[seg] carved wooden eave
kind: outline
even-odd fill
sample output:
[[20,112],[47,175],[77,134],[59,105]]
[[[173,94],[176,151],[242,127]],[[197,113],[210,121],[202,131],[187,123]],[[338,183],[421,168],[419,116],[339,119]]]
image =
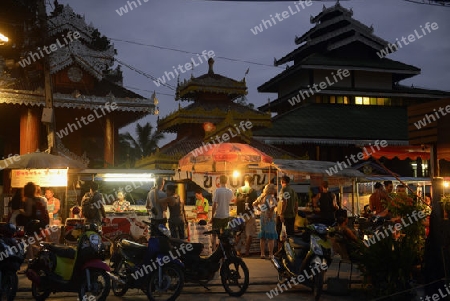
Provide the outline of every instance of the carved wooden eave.
[[[211,122],[218,125],[224,118],[224,111],[218,108],[211,110],[207,110],[201,107],[198,107],[193,109],[189,109],[183,108],[166,116],[158,121],[158,130],[165,132],[177,132],[177,127],[178,127],[184,124],[202,124],[205,122]],[[253,113],[248,111],[242,112],[242,113],[231,109],[228,114],[232,114],[234,120],[250,120],[255,127],[266,127],[271,126],[270,114],[257,111]]]
[[313,24],[318,23],[325,17],[329,14],[332,13],[336,12],[340,12],[344,15],[351,16],[353,16],[353,10],[351,9],[347,9],[341,6],[338,0],[335,5],[328,8],[326,8],[324,4],[323,7],[322,12],[320,12],[317,16],[313,17],[310,18],[310,23]]
[[354,34],[356,35],[338,41],[327,46],[327,50],[330,51],[341,48],[342,47],[357,41],[362,43],[372,48],[377,51],[378,51],[387,47],[376,43],[364,36],[358,34]]
[[51,74],[54,74],[75,63],[99,81],[103,79],[103,71],[110,67],[112,67],[114,63],[114,47],[111,45],[107,51],[99,51],[93,50],[78,40],[75,40],[65,47],[61,48],[57,51],[53,52],[49,55]]
[[177,168],[179,159],[186,154],[181,154],[170,155],[163,153],[158,149],[157,151],[149,156],[143,158],[135,162],[135,168],[142,168],[149,169],[147,168],[158,169],[174,170]]
[[[104,51],[99,51],[91,49],[87,46],[93,42],[92,36],[95,30],[92,24],[86,24],[85,18],[75,13],[69,5],[62,6],[62,10],[56,15],[50,17],[47,23],[48,29],[48,36],[58,40],[65,47],[61,47],[56,51],[52,52],[49,56],[51,74],[54,74],[75,63],[99,81],[103,78],[103,71],[113,66],[115,53],[114,46],[110,45],[108,49]],[[78,32],[80,37],[68,42],[68,44],[63,43],[63,37],[68,32]]]
[[[299,37],[301,38],[296,38],[296,44],[302,43],[302,39],[306,39],[306,43],[304,43],[299,47],[278,60],[275,60],[274,65],[277,66],[287,63],[293,60],[297,57],[302,55],[302,53],[309,53],[308,50],[313,47],[322,44],[326,45],[330,40],[335,39],[342,35],[347,34],[350,32],[354,32],[354,35],[359,36],[363,36],[365,39],[357,40],[374,49],[374,51],[378,51],[388,46],[389,42],[378,37],[372,34],[372,30],[368,27],[357,21],[351,18],[351,23],[341,28],[333,30],[322,35],[318,37],[311,38],[310,35]],[[326,48],[325,47],[325,51],[330,49]]]
[[230,101],[248,94],[245,78],[241,81],[237,81],[233,79],[214,73],[213,69],[214,61],[211,57],[208,61],[209,69],[208,73],[205,74],[198,77],[191,76],[190,80],[185,80],[181,83],[177,83],[176,94],[176,100],[194,100],[201,94],[209,93],[227,95]]
[[[216,130],[209,132],[205,132],[204,142],[210,142],[212,137],[218,136],[221,137],[225,133],[229,135],[230,139],[235,138],[231,136],[234,135],[239,138],[246,143],[249,143],[253,135],[252,132],[253,122],[248,119],[235,119],[233,112],[229,111],[226,116],[224,120],[216,125]],[[245,130],[239,127],[241,121],[248,121],[252,122],[252,127],[249,129],[245,128]],[[236,131],[236,125],[239,128]],[[231,135],[230,130],[232,133]],[[239,129],[239,134],[238,132]]]
[[384,44],[388,43],[388,42],[372,34],[374,30],[373,27],[369,27],[355,19],[351,18],[350,16],[342,15],[326,21],[322,23],[318,24],[300,37],[296,37],[294,41],[298,45],[310,39],[313,40],[317,38],[311,36],[317,36],[319,31],[327,31],[324,29],[330,28],[330,31],[334,31],[334,29],[339,22],[346,21],[350,26],[350,24],[354,26],[355,31],[366,34],[367,36],[371,36],[371,38],[379,42]]
[[[155,111],[155,107],[150,99],[136,98],[118,98],[111,95],[104,97],[79,95],[75,93],[72,95],[68,94],[54,93],[53,102],[54,107],[59,108],[85,109],[94,110],[104,107],[106,102],[110,103],[114,102],[118,105],[116,111],[154,113]],[[44,91],[40,89],[36,91],[17,90],[5,89],[0,89],[0,103],[13,104],[32,106],[44,107],[45,105]]]
[[69,5],[67,4],[58,15],[50,17],[47,23],[48,36],[56,37],[67,31],[75,32],[76,31],[80,33],[80,39],[82,39],[89,43],[92,42],[92,34],[96,29],[91,25],[93,24],[87,25],[84,16],[77,15]]

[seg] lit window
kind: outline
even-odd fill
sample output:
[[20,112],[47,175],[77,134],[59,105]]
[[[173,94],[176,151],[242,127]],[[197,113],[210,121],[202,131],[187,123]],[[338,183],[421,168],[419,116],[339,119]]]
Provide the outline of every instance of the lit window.
[[[360,105],[391,105],[391,99],[389,98],[385,98],[365,97],[355,97],[355,104]],[[344,97],[344,103],[348,103],[348,98],[346,97]]]

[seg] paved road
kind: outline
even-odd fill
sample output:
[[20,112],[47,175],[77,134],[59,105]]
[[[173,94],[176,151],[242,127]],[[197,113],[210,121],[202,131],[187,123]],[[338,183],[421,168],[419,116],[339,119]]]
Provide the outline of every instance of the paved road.
[[[250,285],[246,294],[238,299],[243,300],[271,300],[265,293],[277,287],[277,275],[276,271],[269,260],[260,259],[256,256],[244,259],[249,268],[250,274]],[[225,293],[223,288],[220,283],[217,273],[215,278],[211,283],[210,292],[204,288],[188,284],[183,290],[182,295],[176,300],[192,300],[194,297],[198,300],[206,301],[207,300],[219,300],[223,301],[232,300],[236,300],[236,298],[230,297]],[[281,301],[294,298],[298,300],[313,300],[312,296],[311,289],[301,285],[297,285],[273,298]],[[23,300],[32,298],[29,290],[32,284],[24,275],[19,275],[19,287],[20,291],[17,295],[16,300]],[[146,296],[140,291],[136,290],[130,290],[123,298],[116,297],[111,293],[107,300],[147,300]],[[48,300],[61,301],[77,300],[77,295],[73,293],[59,293],[50,296]],[[360,299],[355,299],[351,296],[341,297],[328,295],[324,294],[323,300],[362,300]],[[327,274],[328,278],[336,275],[337,271],[337,261],[335,261]],[[344,272],[343,276],[348,275],[349,265],[343,266]]]
[[[250,270],[250,285],[248,291],[238,300],[248,301],[271,300],[266,293],[277,287],[277,274],[269,260],[264,260],[257,257],[244,258]],[[237,298],[228,296],[221,285],[220,280],[216,278],[211,282],[210,291],[208,291],[204,288],[187,284],[177,301],[188,301],[192,300],[207,301],[217,300],[222,301],[236,301]],[[310,289],[302,285],[297,285],[273,298],[278,301],[291,300],[294,298],[298,301],[310,301],[314,300]],[[349,295],[341,296],[332,295],[327,292],[327,286],[323,287],[325,291],[321,299],[323,301],[348,300],[371,300],[364,294],[360,284],[352,284],[352,290]],[[25,276],[19,275],[19,289],[21,290],[17,295],[16,300],[32,300],[30,289],[31,283]],[[124,297],[115,297],[111,291],[108,301],[125,300],[147,300],[147,297],[139,290],[134,289],[127,292]],[[76,294],[72,293],[58,293],[50,296],[47,300],[54,301],[74,301],[78,299]],[[327,273],[325,278],[337,276],[337,265],[338,259],[334,261]],[[349,265],[343,264],[341,271],[341,277],[349,277]],[[353,271],[352,280],[361,281],[358,271]],[[420,300],[418,296],[415,300]]]

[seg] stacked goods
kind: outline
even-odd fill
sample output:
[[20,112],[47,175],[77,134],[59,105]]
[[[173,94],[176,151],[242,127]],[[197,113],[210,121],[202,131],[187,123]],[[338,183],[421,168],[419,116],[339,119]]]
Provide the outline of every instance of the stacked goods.
[[199,224],[193,222],[189,222],[189,241],[193,243],[201,243],[205,246],[201,254],[201,256],[207,256],[211,255],[212,248],[211,241],[211,235],[203,235],[204,232],[211,230],[211,225],[209,224],[204,226],[198,225]]

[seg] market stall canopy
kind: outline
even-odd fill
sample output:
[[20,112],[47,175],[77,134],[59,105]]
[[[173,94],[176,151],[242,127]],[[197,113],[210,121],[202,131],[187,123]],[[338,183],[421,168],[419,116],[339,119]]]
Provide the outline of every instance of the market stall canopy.
[[[378,159],[382,157],[389,159],[397,158],[401,160],[409,159],[413,160],[417,160],[417,158],[421,158],[423,160],[430,160],[430,150],[431,150],[429,145],[415,145],[413,146],[409,145],[407,146],[388,146],[380,149],[370,153],[369,157],[365,152],[364,155],[364,159],[367,159],[371,157]],[[438,159],[442,159],[450,161],[450,151],[446,148],[442,147],[437,149],[437,155]],[[366,146],[367,149],[370,149],[370,146]]]
[[[408,145],[404,146],[388,146],[378,149],[374,146],[372,151],[369,151],[369,153],[363,152],[364,156],[364,161],[372,157],[376,159],[381,159],[379,158],[384,157],[388,159],[392,159],[397,158],[401,160],[409,159],[413,160],[417,160],[417,158],[421,158],[423,160],[430,160],[430,149],[426,147],[418,146],[413,146]],[[369,146],[364,146],[368,151],[372,148]]]
[[3,169],[59,169],[64,168],[81,169],[86,167],[83,163],[61,156],[54,155],[43,152],[36,152],[22,155],[16,155],[0,161],[0,167]]
[[320,175],[329,177],[348,178],[356,178],[361,179],[365,177],[365,175],[359,171],[350,167],[346,168],[340,168],[336,162],[323,161],[307,160],[292,160],[274,159],[274,166],[285,173],[293,173],[307,175]]
[[245,169],[251,166],[253,168],[261,168],[270,167],[273,161],[272,157],[247,144],[233,143],[222,143],[220,144],[206,144],[193,150],[179,160],[179,169],[182,171],[209,172],[219,172],[230,171],[234,169]]

